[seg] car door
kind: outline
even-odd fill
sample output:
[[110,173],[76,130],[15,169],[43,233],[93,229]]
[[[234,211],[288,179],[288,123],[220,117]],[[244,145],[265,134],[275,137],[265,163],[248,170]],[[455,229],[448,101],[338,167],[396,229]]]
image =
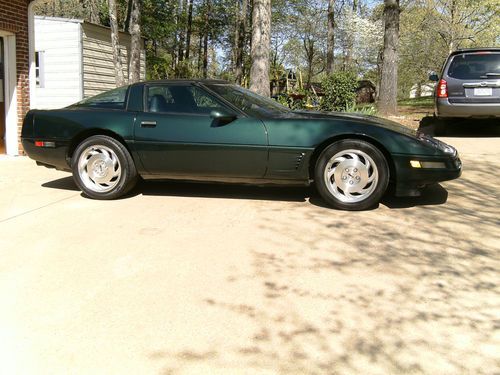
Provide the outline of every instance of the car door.
[[[144,92],[144,111],[137,114],[134,127],[135,135],[135,146],[145,168],[149,173],[162,176],[223,177],[259,178],[264,176],[267,167],[268,151],[267,136],[264,125],[260,120],[247,117],[230,108],[200,86],[188,83],[146,85]],[[213,113],[223,113],[233,118],[214,118]]]

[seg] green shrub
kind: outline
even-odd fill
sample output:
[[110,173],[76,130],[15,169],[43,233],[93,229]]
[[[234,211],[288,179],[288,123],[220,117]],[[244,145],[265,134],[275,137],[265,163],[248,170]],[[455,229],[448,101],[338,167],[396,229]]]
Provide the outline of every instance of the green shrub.
[[369,115],[373,116],[377,114],[377,108],[373,105],[362,105],[350,104],[352,105],[348,105],[344,111],[344,112],[351,113],[355,113],[365,115]]
[[294,94],[300,94],[304,96],[299,99],[292,95],[286,93],[282,93],[273,98],[281,104],[293,110],[307,110],[316,109],[318,105],[318,100],[317,96],[310,91],[306,90],[299,90]]
[[344,111],[347,107],[351,106],[355,103],[357,84],[357,78],[354,73],[350,72],[339,71],[325,78],[322,82],[322,87],[324,92],[324,96],[320,105],[320,109],[324,111]]

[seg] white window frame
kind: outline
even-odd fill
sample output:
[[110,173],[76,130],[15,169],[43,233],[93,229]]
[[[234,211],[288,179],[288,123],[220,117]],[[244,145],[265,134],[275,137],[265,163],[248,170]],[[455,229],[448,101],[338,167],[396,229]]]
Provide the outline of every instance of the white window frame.
[[45,86],[45,51],[36,51],[35,54],[35,67],[36,87],[39,88],[44,88]]

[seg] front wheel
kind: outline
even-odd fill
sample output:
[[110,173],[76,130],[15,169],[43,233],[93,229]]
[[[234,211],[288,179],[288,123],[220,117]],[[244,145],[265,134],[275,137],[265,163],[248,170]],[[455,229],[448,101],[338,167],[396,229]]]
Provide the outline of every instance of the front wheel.
[[134,187],[137,180],[137,172],[133,160],[128,151],[121,143],[112,137],[101,135],[96,135],[88,138],[78,145],[73,155],[71,162],[74,180],[79,188],[90,198],[105,200],[114,199],[124,195]]
[[324,200],[332,207],[345,210],[363,210],[375,206],[381,199],[387,188],[389,180],[389,170],[387,162],[381,151],[370,143],[360,140],[341,140],[330,145],[323,151],[317,161],[315,169],[315,182],[318,191]]

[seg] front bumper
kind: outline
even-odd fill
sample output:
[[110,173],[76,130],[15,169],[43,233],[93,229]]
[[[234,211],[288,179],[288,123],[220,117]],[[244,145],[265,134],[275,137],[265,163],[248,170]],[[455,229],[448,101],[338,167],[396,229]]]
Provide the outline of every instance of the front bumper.
[[[457,156],[441,157],[424,157],[404,155],[400,155],[393,158],[396,170],[397,181],[396,182],[396,196],[413,196],[418,195],[419,189],[429,185],[444,181],[452,180],[460,177],[462,170],[462,163],[457,153]],[[445,168],[415,168],[411,166],[411,160],[417,160],[424,162],[443,163]]]
[[436,102],[436,112],[438,117],[449,118],[457,117],[458,118],[489,118],[500,117],[500,103],[450,103],[447,98],[439,98]]

